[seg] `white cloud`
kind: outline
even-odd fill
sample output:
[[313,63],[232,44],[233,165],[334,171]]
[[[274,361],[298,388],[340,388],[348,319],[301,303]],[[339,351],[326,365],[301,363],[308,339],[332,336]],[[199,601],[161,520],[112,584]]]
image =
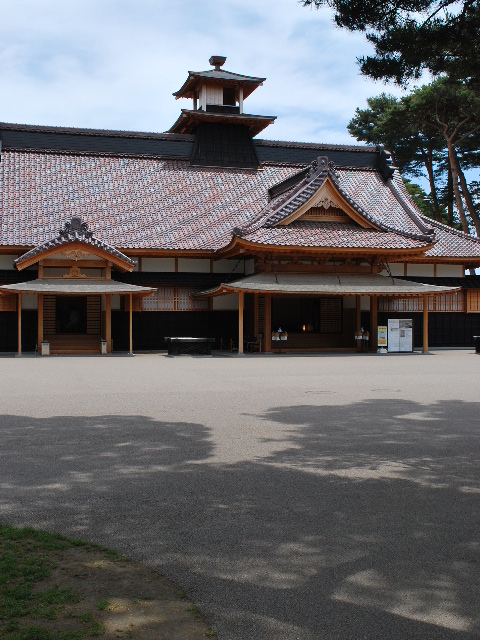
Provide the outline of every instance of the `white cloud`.
[[[246,110],[255,113],[279,116],[277,123],[261,134],[264,138],[343,143],[352,142],[345,128],[357,106],[364,106],[367,97],[380,93],[385,87],[360,76],[355,58],[367,52],[368,46],[362,36],[335,29],[327,10],[313,11],[301,7],[295,0],[98,0],[3,0],[0,30],[0,86],[2,90],[0,121],[130,130],[163,131],[171,126],[186,102],[174,100],[171,94],[181,86],[189,70],[208,69],[209,55],[220,54],[228,56],[226,69],[242,73],[267,77],[267,82],[246,101]],[[394,87],[388,87],[389,92],[400,93]]]

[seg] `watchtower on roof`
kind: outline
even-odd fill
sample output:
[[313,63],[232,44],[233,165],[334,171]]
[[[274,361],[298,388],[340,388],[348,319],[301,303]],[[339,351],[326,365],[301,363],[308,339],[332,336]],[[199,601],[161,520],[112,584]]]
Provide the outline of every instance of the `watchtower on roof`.
[[189,70],[187,79],[179,90],[173,93],[176,99],[185,98],[193,100],[192,109],[182,109],[180,116],[167,133],[194,134],[196,138],[195,148],[190,163],[208,166],[232,166],[252,168],[260,165],[251,139],[275,121],[276,117],[248,114],[244,113],[244,100],[256,89],[263,84],[265,78],[246,76],[221,69],[226,61],[226,56],[210,56],[209,62],[214,68],[210,70],[197,72]]

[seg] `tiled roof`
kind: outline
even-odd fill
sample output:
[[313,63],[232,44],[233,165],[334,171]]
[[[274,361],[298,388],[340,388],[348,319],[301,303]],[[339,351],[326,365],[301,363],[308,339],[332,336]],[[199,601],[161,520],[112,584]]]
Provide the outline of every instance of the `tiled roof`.
[[[298,183],[292,185],[283,193],[272,199],[262,213],[253,221],[237,233],[243,240],[261,244],[287,246],[347,248],[410,249],[427,247],[436,241],[433,233],[415,213],[403,202],[404,194],[392,184],[393,180],[385,182],[375,170],[333,169],[326,157],[320,157],[308,173],[297,173]],[[361,217],[375,226],[378,230],[364,229],[354,223],[308,222],[296,221],[282,225],[278,223],[288,219],[314,196],[322,187],[329,176],[339,193]]]
[[425,241],[408,237],[392,231],[380,231],[369,229],[364,229],[355,224],[349,224],[333,222],[327,222],[319,223],[307,221],[296,221],[286,226],[263,227],[249,233],[242,234],[241,238],[248,242],[276,246],[294,246],[314,248],[357,249],[400,250],[420,249],[426,245]]
[[253,170],[194,167],[186,160],[151,157],[108,156],[46,151],[21,151],[3,147],[0,166],[0,246],[35,247],[56,238],[61,227],[74,216],[82,217],[98,240],[123,251],[139,249],[217,251],[230,245],[235,229],[240,229],[239,235],[249,242],[281,246],[386,249],[420,249],[432,244],[428,229],[434,229],[436,245],[427,250],[426,257],[480,258],[480,241],[421,216],[405,194],[398,175],[386,182],[375,168],[335,166],[334,172],[337,188],[381,230],[362,229],[354,223],[295,222],[283,227],[265,226],[266,221],[284,200],[296,192],[297,184],[270,201],[268,190],[298,173],[301,165],[267,164],[261,171]]
[[71,221],[66,222],[63,229],[59,231],[58,235],[44,243],[35,247],[15,260],[14,262],[17,266],[49,250],[64,247],[74,243],[80,242],[84,245],[99,249],[111,256],[128,264],[132,268],[136,265],[135,261],[123,254],[114,247],[94,237],[92,232],[88,231],[88,225],[78,217],[73,217]]
[[0,245],[21,246],[35,246],[54,239],[65,222],[79,214],[97,238],[122,250],[141,248],[200,250],[215,250],[229,244],[233,227],[244,225],[264,208],[268,199],[268,188],[297,170],[290,167],[266,167],[263,171],[213,169],[190,167],[189,162],[148,158],[128,158],[6,151],[0,164],[0,210],[1,216]]

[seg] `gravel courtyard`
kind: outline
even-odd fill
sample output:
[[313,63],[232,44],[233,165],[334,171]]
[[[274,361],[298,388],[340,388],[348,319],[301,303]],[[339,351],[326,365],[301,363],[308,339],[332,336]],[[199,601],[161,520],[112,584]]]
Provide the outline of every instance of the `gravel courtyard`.
[[374,354],[224,358],[169,358],[155,353],[126,357],[0,358],[1,411],[0,424],[0,521],[44,528],[111,547],[175,580],[202,611],[222,640],[466,640],[480,637],[480,357],[471,350],[380,356]]

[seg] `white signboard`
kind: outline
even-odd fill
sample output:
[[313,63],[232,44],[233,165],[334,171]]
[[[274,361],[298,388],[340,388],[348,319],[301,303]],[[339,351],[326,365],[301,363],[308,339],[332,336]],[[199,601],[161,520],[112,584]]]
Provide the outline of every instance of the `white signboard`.
[[388,319],[388,352],[413,352],[413,323],[412,319]]

